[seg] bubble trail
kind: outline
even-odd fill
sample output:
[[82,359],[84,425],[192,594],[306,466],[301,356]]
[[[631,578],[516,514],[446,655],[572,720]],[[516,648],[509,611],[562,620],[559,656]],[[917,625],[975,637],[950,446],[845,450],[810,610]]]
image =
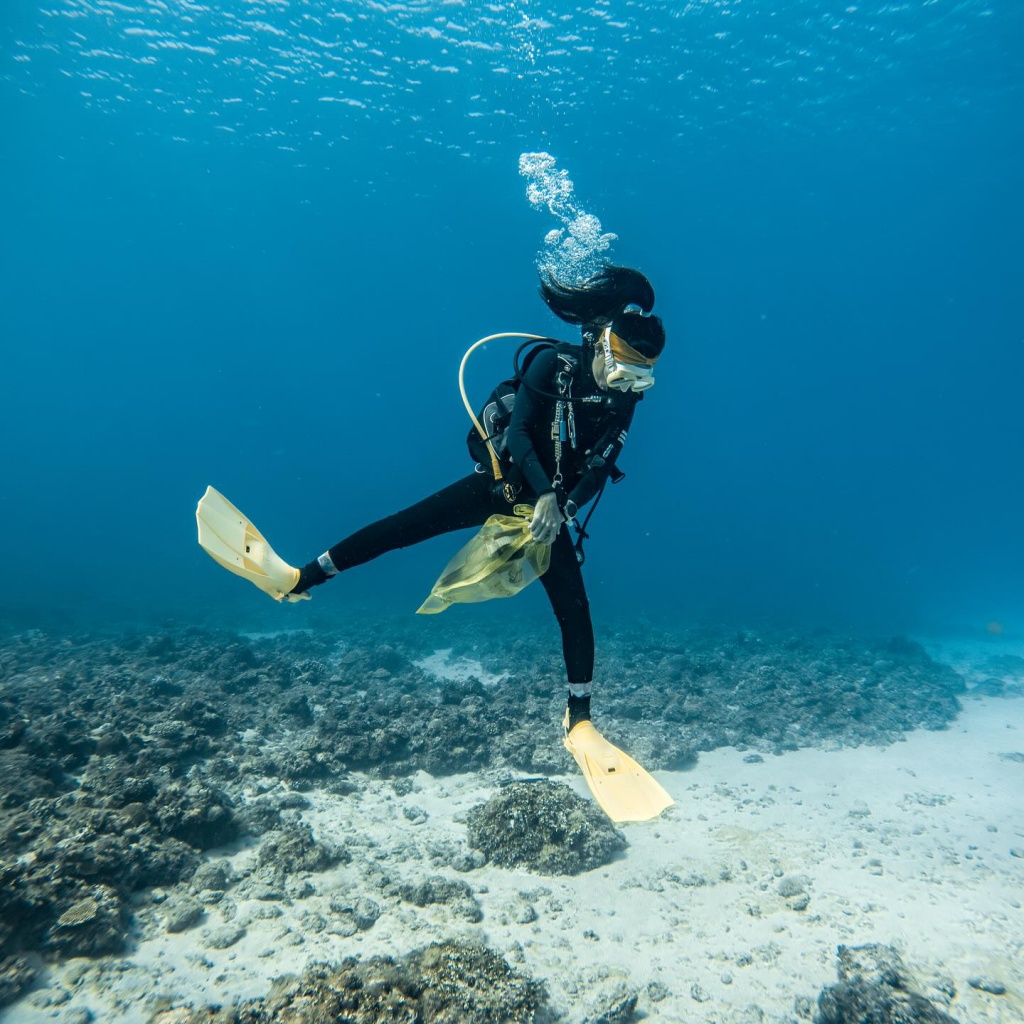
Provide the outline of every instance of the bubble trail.
[[576,202],[574,185],[566,170],[558,168],[554,157],[546,152],[525,152],[519,156],[519,172],[527,181],[526,196],[534,208],[545,208],[563,225],[548,231],[544,238],[544,245],[537,255],[537,270],[543,274],[550,274],[565,285],[580,284],[598,271],[604,262],[602,255],[608,251],[618,235],[604,231],[598,217],[582,209]]

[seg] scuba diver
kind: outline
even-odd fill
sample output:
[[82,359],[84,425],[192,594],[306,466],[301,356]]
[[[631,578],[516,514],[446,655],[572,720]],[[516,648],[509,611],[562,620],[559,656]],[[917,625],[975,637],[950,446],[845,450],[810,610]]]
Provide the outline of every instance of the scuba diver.
[[[562,741],[577,761],[595,798],[614,821],[649,820],[673,802],[661,786],[627,755],[607,741],[592,724],[590,706],[595,654],[594,632],[581,567],[586,524],[577,523],[578,510],[599,497],[607,481],[622,477],[616,466],[638,403],[654,382],[653,369],[665,346],[663,322],[652,313],[655,295],[649,280],[635,269],[608,264],[580,285],[565,285],[549,273],[541,275],[540,294],[549,309],[564,322],[581,327],[582,342],[578,345],[541,340],[519,361],[527,343],[517,353],[510,414],[501,437],[485,439],[491,452],[500,447],[505,472],[493,471],[471,433],[469,450],[479,459],[475,471],[405,509],[356,531],[299,569],[283,562],[239,511],[210,487],[197,510],[201,544],[222,566],[250,580],[278,600],[297,601],[338,574],[392,551],[456,530],[482,526],[491,515],[509,515],[520,503],[533,507],[529,528],[534,540],[550,546],[550,565],[540,578],[559,625],[568,686]],[[574,524],[579,536],[574,545],[567,524]]]

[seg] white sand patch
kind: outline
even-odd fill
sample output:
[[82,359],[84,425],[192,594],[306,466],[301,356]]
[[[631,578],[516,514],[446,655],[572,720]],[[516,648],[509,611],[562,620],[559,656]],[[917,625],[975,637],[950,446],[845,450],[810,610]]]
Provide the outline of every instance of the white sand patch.
[[[1010,1024],[1024,1020],[1024,860],[1010,852],[1024,847],[1024,763],[999,755],[1024,751],[1024,700],[968,699],[962,717],[946,731],[919,732],[886,749],[802,750],[752,763],[729,747],[704,754],[691,772],[656,773],[678,803],[656,823],[622,826],[630,845],[621,860],[571,879],[486,867],[460,874],[442,863],[444,847],[465,843],[464,814],[498,788],[496,775],[415,776],[412,791],[400,797],[388,782],[361,778],[361,791],[349,797],[312,792],[313,808],[302,814],[321,838],[349,845],[353,862],[310,878],[316,891],[307,898],[276,902],[231,901],[208,907],[206,921],[181,935],[165,935],[154,920],[131,956],[61,966],[49,986],[0,1015],[3,1024],[66,1020],[86,1008],[98,1019],[141,1024],[161,1000],[223,1003],[266,993],[271,979],[315,961],[404,952],[436,940],[467,935],[479,938],[546,983],[568,1022],[579,1021],[599,994],[621,978],[641,992],[640,1007],[650,1021],[749,1024],[798,1021],[794,999],[814,999],[823,985],[834,983],[837,944],[895,943],[926,985],[951,983],[957,994],[947,1011],[966,1024]],[[381,895],[373,880],[381,874],[405,881],[437,873],[469,882],[483,909],[481,923],[455,921],[443,907],[419,908]],[[383,912],[372,929],[344,938],[321,928],[336,917],[330,901],[375,898]],[[227,923],[246,927],[246,934],[228,949],[208,949],[203,931]],[[809,900],[802,911],[779,891],[780,881],[802,875]],[[967,980],[976,975],[1002,981],[1008,993],[999,997],[972,989]],[[232,855],[235,870],[243,871],[255,858],[251,848]],[[573,770],[564,779],[586,796],[584,781]],[[536,919],[516,924],[525,903]],[[614,722],[601,723],[614,741]],[[158,906],[141,915],[159,917]]]
[[987,678],[995,678],[1012,686],[1024,683],[1024,664],[1020,664],[1024,656],[1024,640],[1008,640],[1002,637],[956,637],[950,638],[921,640],[922,644],[932,658],[949,665],[964,677],[969,687],[973,687]]
[[479,661],[466,657],[452,657],[452,648],[438,650],[426,657],[412,662],[415,666],[442,682],[465,682],[474,678],[487,687],[496,686],[507,680],[510,675],[506,672],[497,674],[487,671]]

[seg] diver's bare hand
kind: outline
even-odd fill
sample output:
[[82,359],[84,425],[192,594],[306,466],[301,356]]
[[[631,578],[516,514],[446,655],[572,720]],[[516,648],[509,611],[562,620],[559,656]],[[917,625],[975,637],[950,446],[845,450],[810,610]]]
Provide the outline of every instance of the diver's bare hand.
[[564,519],[559,507],[554,493],[549,493],[540,497],[535,504],[534,514],[530,522],[530,527],[533,538],[541,543],[550,545],[554,543]]

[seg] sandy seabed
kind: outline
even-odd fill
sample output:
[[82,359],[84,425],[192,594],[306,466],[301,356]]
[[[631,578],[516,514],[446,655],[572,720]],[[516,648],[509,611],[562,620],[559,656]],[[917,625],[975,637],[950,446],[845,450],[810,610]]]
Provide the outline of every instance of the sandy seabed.
[[[656,773],[677,803],[656,822],[621,826],[630,846],[614,864],[573,877],[547,877],[488,865],[455,876],[470,884],[484,914],[479,924],[455,919],[448,908],[389,904],[371,929],[346,937],[323,928],[332,892],[359,893],[369,869],[426,875],[453,872],[432,865],[432,851],[465,843],[465,813],[491,796],[502,777],[484,772],[438,778],[419,772],[405,796],[392,782],[363,778],[354,795],[306,792],[312,806],[302,814],[320,839],[347,845],[352,861],[311,877],[314,893],[305,899],[273,903],[245,899],[210,905],[199,927],[170,935],[159,925],[159,906],[140,909],[137,942],[128,956],[66,962],[52,969],[42,986],[0,1013],[1,1024],[80,1024],[92,1020],[144,1024],[156,1010],[183,1003],[221,1005],[266,994],[273,979],[319,961],[405,952],[445,938],[473,938],[500,952],[513,966],[547,983],[554,1009],[580,1022],[607,993],[623,982],[640,993],[639,1012],[653,1022],[792,1021],[808,1016],[821,987],[836,982],[836,947],[877,942],[897,947],[923,991],[964,1024],[1008,1024],[1024,1017],[1024,699],[966,697],[962,714],[947,731],[916,732],[889,748],[805,749],[760,759],[729,747],[702,754],[693,771]],[[255,859],[253,845],[212,852],[243,873]],[[227,923],[241,936],[225,949],[212,948],[208,936]],[[956,666],[969,652],[928,643],[929,653]],[[1006,986],[1002,996],[971,986],[980,979]],[[586,796],[584,780],[573,774],[564,780]],[[600,722],[612,740],[614,722]]]

